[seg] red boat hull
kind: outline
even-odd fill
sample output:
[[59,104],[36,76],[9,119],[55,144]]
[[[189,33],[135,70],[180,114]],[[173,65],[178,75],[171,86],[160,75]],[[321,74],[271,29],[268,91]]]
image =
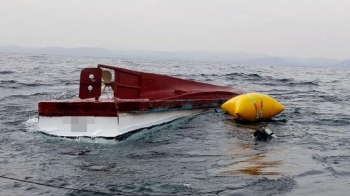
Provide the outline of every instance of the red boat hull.
[[[120,99],[137,99],[160,100],[180,100],[203,99],[221,99],[235,96],[243,93],[241,90],[234,88],[203,83],[164,75],[149,73],[134,71],[126,69],[105,65],[98,65],[98,68],[87,68],[81,71],[79,96],[81,99],[90,98],[96,98],[101,94],[100,90],[101,82],[101,69],[107,69],[114,72],[114,79],[113,83],[116,89],[114,92],[114,97],[118,97]],[[93,90],[88,90],[88,86],[93,87]],[[94,79],[90,79],[90,75],[94,75]]]
[[[135,130],[168,122],[186,116],[198,114],[209,108],[216,108],[220,106],[229,99],[243,93],[243,91],[233,88],[186,80],[169,76],[134,71],[105,65],[98,65],[98,68],[87,68],[82,70],[80,79],[79,96],[80,99],[62,100],[45,101],[38,103],[39,121],[39,126],[42,132],[52,135],[68,137],[79,137],[83,136],[92,137],[116,137],[130,132]],[[113,90],[112,98],[101,98],[103,86],[110,86]],[[114,71],[106,75],[106,70]]]
[[135,100],[130,100],[122,99],[118,101],[109,100],[105,100],[95,101],[95,99],[88,99],[84,100],[73,100],[51,101],[39,102],[39,115],[42,116],[118,116],[119,113],[132,113],[159,112],[177,110],[202,109],[220,107],[227,99],[218,99],[196,100],[171,100],[155,101],[141,100],[143,99]]
[[[81,71],[79,98],[81,99],[72,100],[46,101],[38,103],[40,116],[116,116],[120,113],[126,113],[130,112],[135,113],[142,112],[165,111],[170,110],[193,109],[211,108],[218,107],[229,99],[243,93],[241,90],[233,88],[186,80],[169,76],[134,71],[106,65],[98,65],[98,68],[87,68]],[[101,92],[101,69],[108,69],[114,71],[115,78],[114,82],[116,86],[116,91],[114,91],[115,99],[99,99]],[[92,73],[94,76],[93,80],[89,77]],[[87,90],[91,84],[93,90]]]

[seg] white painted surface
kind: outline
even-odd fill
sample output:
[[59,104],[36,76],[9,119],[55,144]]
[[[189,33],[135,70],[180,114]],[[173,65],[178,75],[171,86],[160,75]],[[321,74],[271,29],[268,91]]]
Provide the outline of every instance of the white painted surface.
[[75,117],[71,116],[52,117],[42,116],[39,117],[39,130],[45,133],[52,135],[68,137],[80,137],[84,136],[89,137],[115,137],[138,129],[145,128],[169,122],[182,117],[198,114],[205,111],[205,109],[199,109],[195,110],[182,110],[161,112],[157,112],[137,114],[124,113],[119,115],[119,124],[118,121],[118,117],[106,117],[84,116]]
[[264,130],[266,134],[267,134],[274,138],[278,138],[277,137],[270,129],[266,128]]

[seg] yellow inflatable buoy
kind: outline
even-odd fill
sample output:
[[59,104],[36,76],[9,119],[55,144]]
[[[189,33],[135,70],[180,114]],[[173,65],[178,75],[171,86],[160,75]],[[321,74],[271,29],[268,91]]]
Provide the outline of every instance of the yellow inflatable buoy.
[[246,93],[248,94],[243,94],[235,97],[225,102],[221,107],[221,108],[227,112],[235,118],[240,120],[249,121],[264,120],[269,119],[277,115],[282,112],[285,108],[283,105],[274,99],[267,95],[259,93]]

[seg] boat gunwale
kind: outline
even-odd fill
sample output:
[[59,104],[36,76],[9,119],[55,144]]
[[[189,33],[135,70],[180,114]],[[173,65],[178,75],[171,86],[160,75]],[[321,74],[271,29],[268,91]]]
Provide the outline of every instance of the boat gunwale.
[[136,114],[143,113],[162,112],[180,110],[205,109],[208,108],[217,108],[221,106],[228,98],[223,98],[221,99],[207,99],[185,100],[157,100],[135,99],[126,99],[128,100],[119,99],[116,101],[108,99],[97,101],[93,99],[83,100],[55,100],[51,101],[39,102],[38,106],[39,110],[39,116],[117,116],[122,113],[127,113]]

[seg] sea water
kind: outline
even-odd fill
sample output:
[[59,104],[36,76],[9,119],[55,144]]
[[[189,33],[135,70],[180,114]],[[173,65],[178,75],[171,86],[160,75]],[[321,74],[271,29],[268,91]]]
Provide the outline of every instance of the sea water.
[[[318,68],[291,66],[263,66],[220,63],[162,61],[127,60],[108,58],[76,57],[42,55],[0,54],[0,195],[199,195],[315,195],[319,196],[338,195],[348,195],[350,188],[350,106],[350,71],[330,68]],[[192,117],[180,119],[170,123],[140,131],[122,141],[83,138],[69,139],[47,136],[37,131],[38,101],[78,98],[79,78],[81,69],[87,67],[96,67],[99,63],[112,65],[135,70],[164,74],[197,81],[240,88],[247,92],[258,92],[267,94],[276,99],[287,109],[271,121],[247,124],[238,123],[230,116],[215,110]],[[265,125],[279,137],[264,143],[252,140],[252,132]]]

